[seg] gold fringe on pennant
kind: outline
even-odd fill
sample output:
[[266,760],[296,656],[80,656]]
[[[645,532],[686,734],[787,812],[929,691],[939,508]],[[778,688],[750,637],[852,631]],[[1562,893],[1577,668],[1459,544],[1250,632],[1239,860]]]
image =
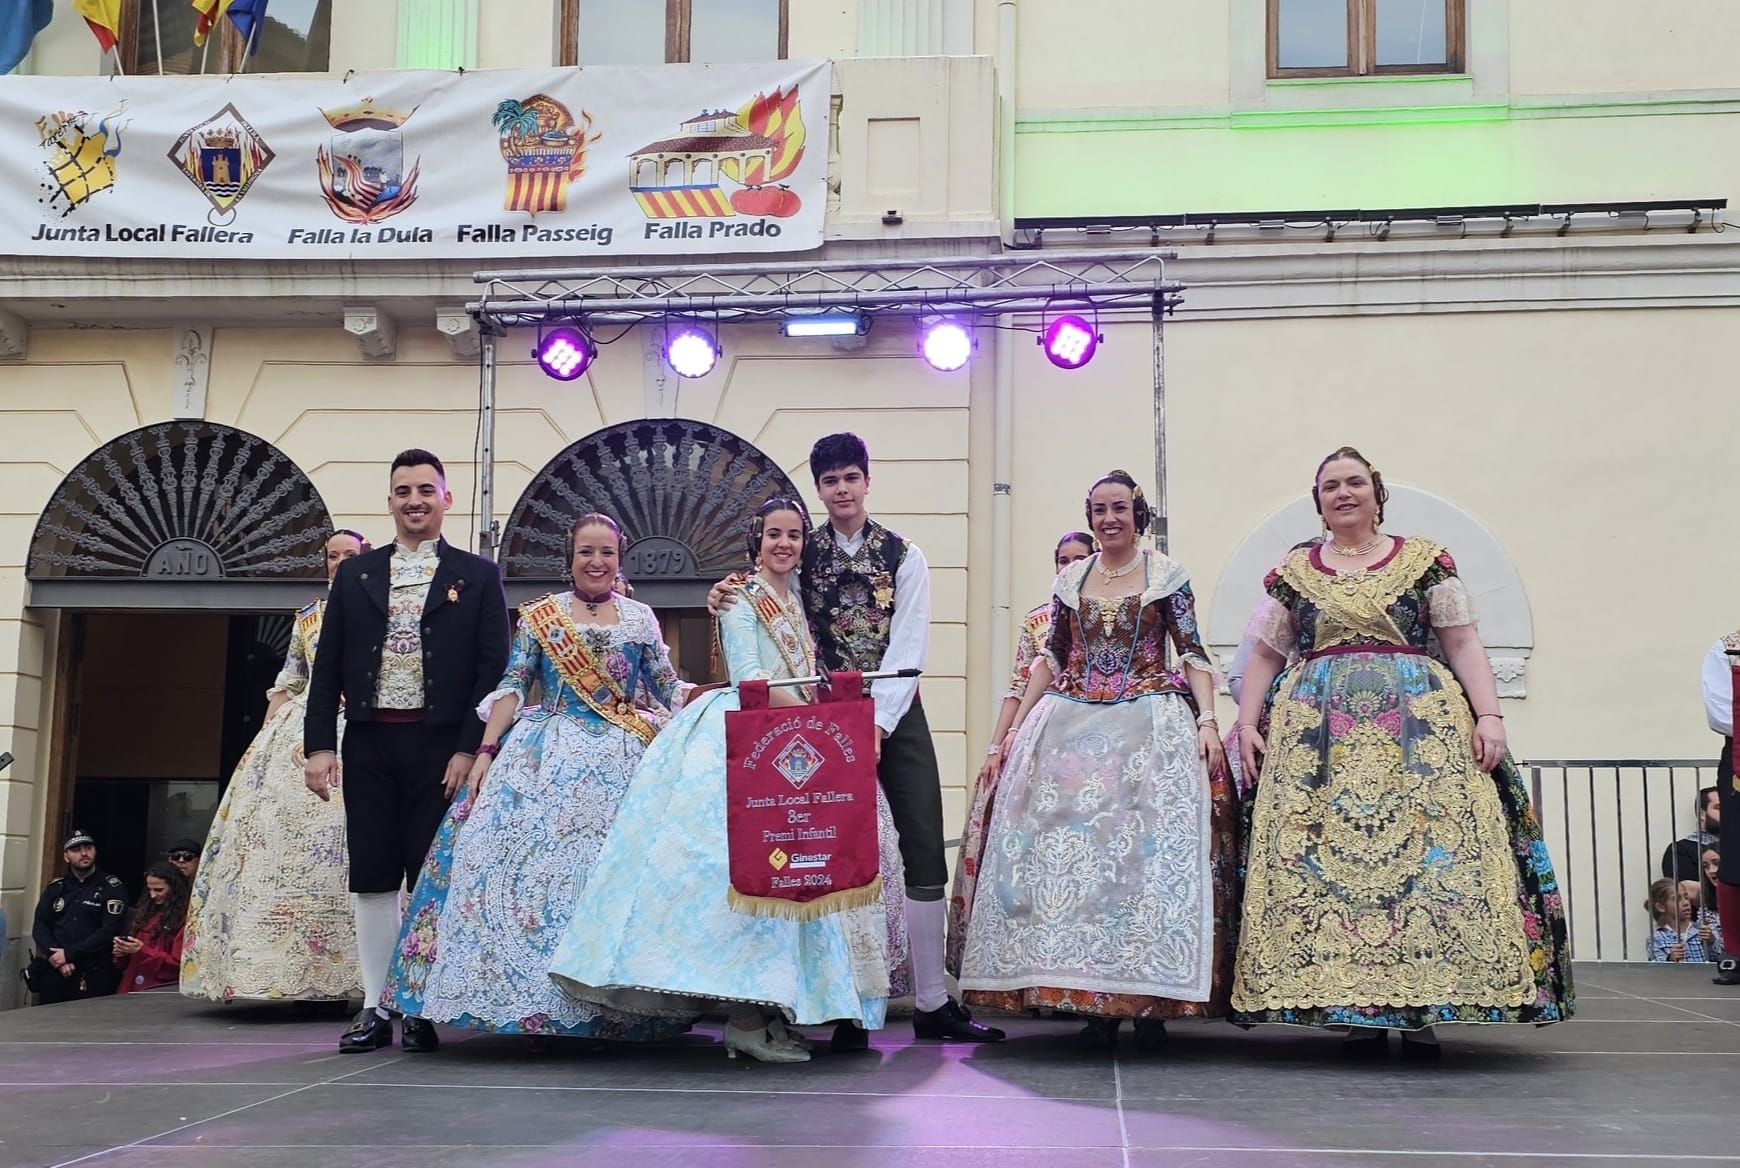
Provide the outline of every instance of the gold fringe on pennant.
[[806,902],[799,902],[778,898],[754,896],[741,893],[733,886],[728,886],[727,897],[729,907],[734,911],[748,915],[776,917],[799,922],[814,921],[828,915],[861,908],[880,903],[883,895],[883,878],[879,874],[868,884],[861,887],[836,891]]

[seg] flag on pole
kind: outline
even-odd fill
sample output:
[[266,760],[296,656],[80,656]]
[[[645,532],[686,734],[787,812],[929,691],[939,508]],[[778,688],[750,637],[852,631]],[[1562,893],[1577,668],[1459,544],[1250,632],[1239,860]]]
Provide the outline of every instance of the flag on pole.
[[264,32],[263,25],[266,18],[267,0],[224,0],[222,5],[226,16],[238,31],[247,47],[247,55],[252,56],[258,51],[260,39]]
[[193,37],[195,46],[204,46],[212,30],[233,0],[191,0],[191,6],[197,14]]
[[124,0],[73,0],[73,7],[86,21],[104,52],[115,50],[118,40]]
[[4,12],[0,14],[0,74],[11,73],[28,54],[35,35],[49,24],[53,17],[54,0],[26,0],[26,2],[7,5]]

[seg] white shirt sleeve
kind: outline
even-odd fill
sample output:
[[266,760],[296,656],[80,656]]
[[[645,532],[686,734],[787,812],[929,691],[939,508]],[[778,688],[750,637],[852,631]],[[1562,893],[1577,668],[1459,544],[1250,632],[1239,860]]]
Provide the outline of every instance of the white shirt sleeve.
[[[889,643],[879,667],[883,670],[923,668],[927,659],[931,601],[929,569],[923,554],[915,543],[908,543],[895,577],[895,604],[891,622]],[[875,724],[886,733],[891,733],[909,710],[918,689],[918,678],[880,680],[873,683],[871,693],[875,709]]]
[[1701,672],[1703,694],[1708,724],[1716,733],[1729,737],[1733,732],[1733,677],[1731,665],[1722,641],[1718,639],[1705,657]]

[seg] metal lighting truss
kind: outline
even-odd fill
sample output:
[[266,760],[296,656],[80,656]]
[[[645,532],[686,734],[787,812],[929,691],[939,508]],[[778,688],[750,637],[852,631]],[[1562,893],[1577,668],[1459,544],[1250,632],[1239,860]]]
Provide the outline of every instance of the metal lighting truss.
[[679,318],[723,324],[779,319],[791,314],[853,311],[869,316],[1003,316],[1023,314],[1144,312],[1154,323],[1157,477],[1163,469],[1161,322],[1181,301],[1182,285],[1165,280],[1165,263],[1177,254],[1168,250],[1104,250],[896,260],[833,260],[655,267],[486,271],[474,275],[484,294],[466,309],[480,324],[479,551],[493,557],[497,540],[494,497],[496,340],[510,327],[542,327],[571,320],[587,325],[630,325]]
[[700,317],[723,323],[777,318],[793,312],[856,311],[869,315],[1002,314],[1129,309],[1171,310],[1182,286],[1164,281],[1164,264],[1175,252],[1103,250],[881,261],[828,260],[805,263],[770,263],[568,270],[480,272],[474,279],[485,287],[482,298],[466,306],[486,332],[580,318],[591,324],[631,324],[674,317]]

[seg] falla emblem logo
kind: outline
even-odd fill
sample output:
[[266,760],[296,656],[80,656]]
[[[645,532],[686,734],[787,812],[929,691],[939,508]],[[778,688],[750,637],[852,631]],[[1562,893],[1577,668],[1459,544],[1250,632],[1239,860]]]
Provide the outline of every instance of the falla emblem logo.
[[207,119],[181,134],[167,156],[212,205],[207,217],[215,225],[225,225],[234,220],[236,206],[274,158],[274,153],[255,129],[233,104],[228,104]]
[[83,111],[47,113],[36,122],[41,147],[47,155],[44,165],[49,179],[40,184],[44,194],[39,201],[64,218],[97,194],[113,188],[117,180],[117,161],[122,149],[120,112],[119,108],[105,116]]
[[420,172],[420,157],[406,167],[403,126],[417,111],[400,112],[377,107],[367,96],[359,105],[320,111],[335,132],[317,152],[316,160],[321,191],[331,212],[342,221],[353,224],[373,224],[398,214],[415,203]]

